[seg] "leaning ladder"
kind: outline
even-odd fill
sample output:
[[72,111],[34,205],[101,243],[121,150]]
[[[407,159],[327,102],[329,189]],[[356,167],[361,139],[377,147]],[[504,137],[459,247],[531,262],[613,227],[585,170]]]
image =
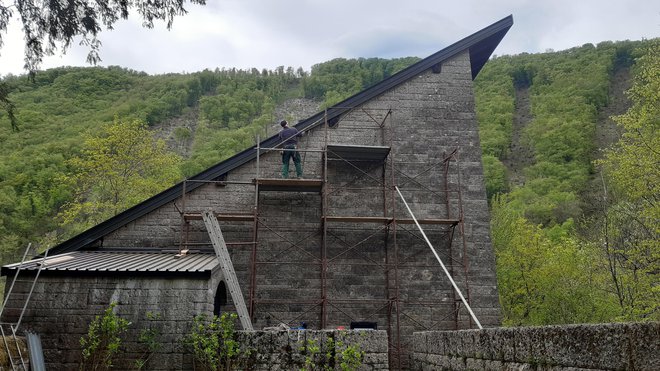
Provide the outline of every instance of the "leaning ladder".
[[252,324],[247,309],[236,275],[232,262],[217,219],[212,211],[203,211],[202,217],[208,232],[222,271],[224,276],[225,281],[229,288],[231,296],[237,310],[240,321],[244,330],[253,331]]
[[[43,258],[32,282],[30,290],[24,304],[17,322],[11,323],[0,322],[0,334],[2,337],[4,346],[13,371],[28,369],[18,341],[17,333],[35,286],[45,262],[48,252],[47,250]],[[16,272],[13,278],[10,286],[6,294],[0,313],[1,318],[12,291],[25,262],[26,257],[31,247],[31,242],[27,247],[20,263],[16,269]],[[17,354],[13,354],[7,339],[7,334],[11,335]]]

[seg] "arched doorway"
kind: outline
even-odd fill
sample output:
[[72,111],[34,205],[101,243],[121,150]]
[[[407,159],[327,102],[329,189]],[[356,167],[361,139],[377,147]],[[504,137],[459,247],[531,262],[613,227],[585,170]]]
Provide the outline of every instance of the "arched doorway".
[[222,310],[222,306],[227,305],[227,295],[226,286],[224,281],[220,281],[216,290],[214,301],[214,305],[213,314],[216,316],[220,316]]

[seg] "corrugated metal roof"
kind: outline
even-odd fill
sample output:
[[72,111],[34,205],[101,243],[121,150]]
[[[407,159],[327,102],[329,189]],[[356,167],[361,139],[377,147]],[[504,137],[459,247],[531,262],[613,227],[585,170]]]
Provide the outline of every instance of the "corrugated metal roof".
[[[321,125],[326,114],[329,123],[337,122],[342,115],[354,107],[366,102],[375,97],[462,52],[468,50],[470,54],[473,80],[475,78],[494,50],[513,24],[513,17],[510,15],[412,65],[407,68],[329,108],[326,112],[320,112],[294,125],[298,130],[304,131]],[[167,203],[180,197],[183,187],[183,182],[176,185],[125,211],[52,248],[50,254],[64,253],[80,249],[93,243],[108,234]],[[256,156],[256,146],[253,146],[213,166],[190,178],[192,180],[213,180],[244,164],[253,160]],[[261,148],[269,148],[276,147],[280,141],[277,134],[259,143]],[[190,192],[203,184],[202,182],[188,184],[185,192]]]
[[[182,273],[187,272],[192,273],[211,272],[217,265],[217,260],[215,254],[205,253],[194,253],[176,258],[176,253],[125,251],[108,251],[97,250],[93,251],[78,251],[48,257],[45,261],[41,259],[36,259],[24,262],[21,270],[35,271],[43,264],[42,271],[101,272],[175,272]],[[3,266],[3,273],[16,270],[20,263]]]

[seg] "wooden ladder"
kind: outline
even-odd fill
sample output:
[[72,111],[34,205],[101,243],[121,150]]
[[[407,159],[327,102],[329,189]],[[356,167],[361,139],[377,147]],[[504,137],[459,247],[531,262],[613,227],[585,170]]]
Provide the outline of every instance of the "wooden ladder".
[[249,331],[253,331],[251,320],[237,279],[235,271],[218,222],[212,211],[209,210],[202,212],[202,218],[208,232],[222,271],[226,283],[228,287],[233,301],[237,310],[243,329]]

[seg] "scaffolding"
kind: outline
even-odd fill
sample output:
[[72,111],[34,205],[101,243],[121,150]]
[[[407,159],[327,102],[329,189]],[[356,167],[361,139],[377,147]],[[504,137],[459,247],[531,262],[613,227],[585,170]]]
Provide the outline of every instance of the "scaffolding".
[[[186,182],[214,183],[218,186],[240,185],[254,189],[252,211],[213,213],[218,221],[234,225],[240,232],[236,236],[250,236],[249,240],[227,241],[228,248],[249,247],[249,262],[245,269],[248,283],[247,308],[253,323],[258,313],[261,321],[266,317],[293,326],[299,321],[317,317],[312,322],[320,329],[332,328],[342,319],[365,321],[371,318],[385,318],[389,341],[390,367],[400,369],[406,367],[411,345],[404,326],[419,330],[472,328],[472,321],[461,308],[461,302],[451,289],[443,291],[448,298],[432,294],[422,297],[410,297],[403,288],[409,281],[401,275],[438,270],[432,261],[422,262],[401,245],[421,239],[412,220],[398,204],[395,186],[421,203],[430,198],[437,207],[432,212],[417,218],[419,224],[429,228],[435,239],[441,242],[447,267],[452,276],[460,275],[466,299],[470,303],[469,272],[462,203],[459,154],[457,148],[434,157],[423,166],[415,165],[416,173],[410,175],[405,162],[397,162],[392,109],[359,109],[347,107],[340,120],[329,121],[327,112],[316,126],[322,125],[322,138],[316,138],[320,148],[298,149],[310,161],[317,161],[315,177],[306,179],[281,179],[262,175],[262,156],[282,148],[256,148],[256,172],[252,181],[184,180],[180,212],[182,216],[180,249],[183,253],[193,246],[208,243],[188,241],[191,222],[202,219],[201,212],[186,210]],[[305,194],[305,204],[318,202],[315,224],[307,230],[296,230],[295,240],[291,240],[291,225],[267,218],[268,193],[285,194]],[[286,285],[285,281],[298,282],[301,277],[288,275],[278,268],[285,265],[313,266],[318,276],[311,287],[282,287],[283,297],[261,296],[260,286]],[[339,294],[334,290],[341,289],[342,280],[361,270],[381,273],[380,281],[375,281],[379,295]],[[358,112],[364,126],[351,124],[350,130],[365,133],[372,138],[371,145],[333,143],[329,132]],[[356,212],[359,207],[353,207],[347,212],[336,206],[338,199],[360,204],[368,193],[376,201]],[[373,212],[375,203],[382,207],[379,212]],[[314,292],[313,296],[296,294]]]

